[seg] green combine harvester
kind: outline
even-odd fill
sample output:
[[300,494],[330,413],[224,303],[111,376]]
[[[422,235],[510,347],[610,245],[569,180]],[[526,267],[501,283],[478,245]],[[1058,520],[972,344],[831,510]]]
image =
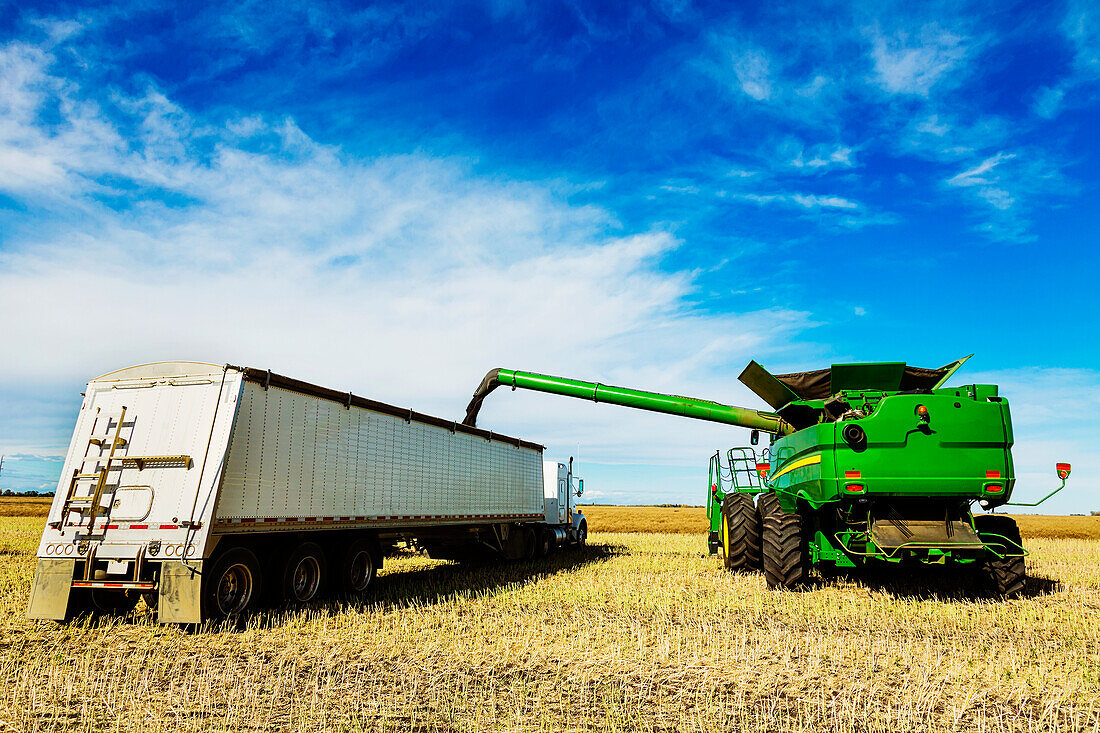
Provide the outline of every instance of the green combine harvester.
[[[758,456],[755,447],[733,448],[711,457],[708,486],[709,551],[723,556],[726,568],[736,571],[763,570],[770,588],[794,588],[806,580],[811,567],[826,575],[845,568],[915,564],[968,566],[984,570],[1000,596],[1018,596],[1025,586],[1025,551],[1015,520],[1003,515],[972,513],[975,501],[985,510],[1008,505],[1016,481],[1010,451],[1013,439],[1008,403],[993,385],[943,386],[968,357],[936,369],[911,367],[902,362],[843,364],[808,372],[772,375],[753,360],[738,378],[775,411],[771,412],[735,407],[701,399],[636,390],[507,369],[493,369],[484,378],[468,406],[464,423],[473,426],[485,396],[499,385],[555,394],[749,428],[753,447],[763,432],[771,435],[770,445]],[[1014,506],[1036,506],[1065,487],[1071,465],[1058,462],[1055,470],[1062,483],[1039,502]]]

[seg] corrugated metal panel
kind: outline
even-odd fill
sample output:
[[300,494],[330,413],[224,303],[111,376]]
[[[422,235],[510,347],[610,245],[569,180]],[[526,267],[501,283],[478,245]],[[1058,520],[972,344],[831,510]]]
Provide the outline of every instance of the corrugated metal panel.
[[334,401],[273,386],[265,390],[259,382],[244,383],[240,411],[233,433],[216,515],[219,521],[243,518],[268,518],[345,516],[372,517],[458,517],[472,515],[538,515],[543,513],[541,450],[502,442],[356,406],[347,407]]

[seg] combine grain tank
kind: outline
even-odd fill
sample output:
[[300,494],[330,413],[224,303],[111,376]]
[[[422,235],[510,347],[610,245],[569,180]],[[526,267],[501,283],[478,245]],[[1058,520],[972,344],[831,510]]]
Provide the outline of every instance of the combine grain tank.
[[38,553],[38,565],[29,606],[29,617],[60,620],[80,611],[126,611],[142,596],[157,606],[160,621],[190,622],[242,613],[265,601],[307,602],[331,592],[362,593],[368,589],[388,547],[401,540],[411,541],[439,559],[530,558],[585,539],[586,518],[572,506],[572,472],[561,463],[561,491],[545,496],[542,446],[260,370],[191,362],[170,362],[131,367],[89,381]]

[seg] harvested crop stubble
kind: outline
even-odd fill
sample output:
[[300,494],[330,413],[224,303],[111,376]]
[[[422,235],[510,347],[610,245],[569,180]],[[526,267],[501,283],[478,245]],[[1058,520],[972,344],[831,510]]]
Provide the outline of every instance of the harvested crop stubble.
[[255,616],[242,631],[221,627],[191,633],[155,625],[143,606],[127,619],[57,625],[23,620],[40,520],[0,519],[0,537],[13,551],[0,557],[0,722],[16,730],[222,730],[625,731],[927,731],[1095,730],[1100,724],[1100,633],[1094,618],[1100,603],[1100,542],[1073,540],[1035,540],[1029,569],[1037,576],[1024,599],[1005,603],[965,593],[952,579],[822,581],[806,592],[769,592],[759,574],[731,575],[702,553],[699,536],[593,533],[589,549],[539,562],[468,569],[411,555],[390,562],[367,604],[344,602]]
[[[696,534],[705,534],[709,527],[704,507],[615,506],[609,505],[586,505],[582,508],[593,530],[616,532],[650,532]],[[1014,515],[1025,538],[1100,539],[1100,516],[1068,516]]]

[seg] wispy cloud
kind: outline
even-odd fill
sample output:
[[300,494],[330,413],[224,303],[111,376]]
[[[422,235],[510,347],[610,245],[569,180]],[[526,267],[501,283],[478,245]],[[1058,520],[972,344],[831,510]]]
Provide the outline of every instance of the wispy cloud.
[[887,34],[876,28],[870,31],[872,42],[872,56],[877,83],[889,93],[927,96],[935,85],[944,80],[963,63],[969,54],[968,39],[954,31],[931,23],[914,32],[902,30]]
[[[0,309],[23,314],[5,325],[5,340],[21,346],[7,356],[0,386],[10,389],[28,379],[61,387],[128,363],[186,357],[269,366],[301,377],[444,414],[457,414],[484,370],[499,365],[538,368],[683,392],[689,382],[723,392],[729,363],[775,348],[807,325],[805,314],[778,308],[738,314],[701,312],[693,308],[694,275],[661,265],[680,243],[661,228],[627,233],[609,210],[568,200],[574,187],[551,181],[478,176],[469,160],[414,154],[361,158],[313,140],[290,119],[254,115],[221,120],[198,116],[151,85],[141,95],[96,99],[61,73],[51,53],[16,44],[0,48],[0,65],[20,73],[5,78],[8,106],[0,133],[0,189],[52,224],[6,227],[0,252]],[[688,427],[671,440],[629,415],[605,411],[579,421],[568,419],[569,406],[547,405],[527,414],[506,403],[485,418],[543,441],[584,441],[589,459],[694,463],[700,428]],[[120,327],[109,339],[103,335],[106,323]]]

